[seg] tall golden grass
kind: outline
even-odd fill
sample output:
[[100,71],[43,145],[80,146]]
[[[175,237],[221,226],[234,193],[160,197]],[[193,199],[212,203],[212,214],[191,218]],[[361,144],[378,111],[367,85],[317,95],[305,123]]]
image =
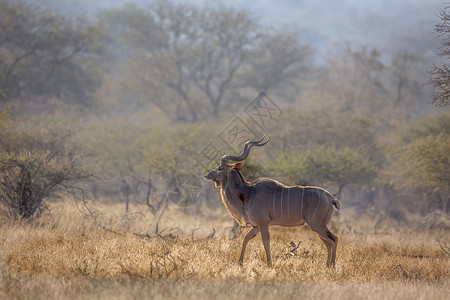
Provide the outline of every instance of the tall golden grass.
[[[449,257],[437,241],[446,237],[448,229],[420,230],[419,226],[392,226],[388,224],[374,229],[371,219],[352,220],[353,213],[344,211],[332,224],[332,229],[339,237],[337,264],[336,269],[325,268],[326,250],[319,238],[307,228],[285,228],[275,227],[271,229],[271,248],[273,256],[273,267],[266,266],[264,250],[259,236],[249,243],[243,267],[239,266],[238,259],[244,231],[238,238],[230,239],[231,219],[224,210],[212,211],[190,215],[173,207],[158,225],[158,234],[154,234],[156,224],[151,214],[145,214],[145,207],[135,207],[135,212],[123,216],[123,206],[111,205],[96,208],[103,213],[94,218],[82,216],[72,203],[53,203],[51,214],[29,223],[19,223],[1,218],[0,255],[0,298],[18,299],[105,298],[121,299],[134,297],[159,299],[176,298],[260,298],[289,297],[365,299],[403,298],[446,299],[450,288]],[[302,240],[300,247],[292,253],[288,242]]]

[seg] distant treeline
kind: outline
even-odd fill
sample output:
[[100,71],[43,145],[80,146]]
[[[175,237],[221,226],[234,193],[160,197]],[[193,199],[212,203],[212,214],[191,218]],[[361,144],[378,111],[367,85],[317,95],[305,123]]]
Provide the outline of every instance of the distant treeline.
[[[382,62],[378,50],[350,45],[337,48],[318,64],[318,50],[304,35],[290,27],[268,27],[250,13],[221,5],[205,7],[172,1],[151,1],[144,9],[130,4],[118,9],[102,10],[91,20],[73,19],[18,1],[0,1],[0,209],[16,217],[27,218],[43,210],[47,200],[70,195],[84,200],[91,191],[96,198],[109,197],[120,199],[121,185],[129,185],[127,195],[136,201],[158,201],[175,175],[187,177],[193,174],[200,178],[205,171],[216,164],[220,155],[233,153],[237,150],[225,147],[205,148],[221,140],[220,134],[261,90],[265,90],[279,109],[278,118],[266,131],[273,137],[263,151],[255,151],[242,169],[247,179],[268,175],[287,184],[318,185],[323,186],[366,207],[383,205],[391,210],[394,203],[411,212],[427,213],[435,209],[448,213],[450,209],[450,116],[447,107],[437,108],[427,103],[435,91],[431,85],[425,85],[428,66],[406,49],[388,63]],[[202,198],[205,203],[217,202],[217,195],[204,188]],[[209,150],[218,150],[206,164],[198,163]],[[250,125],[251,115],[245,113],[239,121]],[[255,126],[250,131],[263,132]]]

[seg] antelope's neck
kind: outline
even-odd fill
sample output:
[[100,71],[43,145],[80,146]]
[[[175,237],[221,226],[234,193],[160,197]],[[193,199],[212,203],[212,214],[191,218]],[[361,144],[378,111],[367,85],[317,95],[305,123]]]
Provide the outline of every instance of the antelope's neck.
[[248,184],[237,171],[232,171],[229,175],[226,181],[222,184],[221,193],[222,201],[225,206],[229,212],[239,223],[244,224],[247,222],[246,218],[245,205],[248,200],[249,195],[251,187],[250,188]]

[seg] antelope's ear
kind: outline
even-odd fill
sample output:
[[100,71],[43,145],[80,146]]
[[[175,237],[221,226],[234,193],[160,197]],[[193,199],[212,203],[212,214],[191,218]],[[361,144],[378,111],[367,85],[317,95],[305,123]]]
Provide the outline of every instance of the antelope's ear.
[[243,166],[243,162],[238,162],[240,163],[235,163],[234,165],[234,169],[240,170],[242,167]]

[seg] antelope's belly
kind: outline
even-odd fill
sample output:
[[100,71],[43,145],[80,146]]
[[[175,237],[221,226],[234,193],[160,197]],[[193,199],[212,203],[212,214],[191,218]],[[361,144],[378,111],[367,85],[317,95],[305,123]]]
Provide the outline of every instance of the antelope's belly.
[[274,219],[269,222],[269,226],[275,226],[277,225],[287,227],[291,227],[303,225],[307,222],[304,220],[280,220]]

